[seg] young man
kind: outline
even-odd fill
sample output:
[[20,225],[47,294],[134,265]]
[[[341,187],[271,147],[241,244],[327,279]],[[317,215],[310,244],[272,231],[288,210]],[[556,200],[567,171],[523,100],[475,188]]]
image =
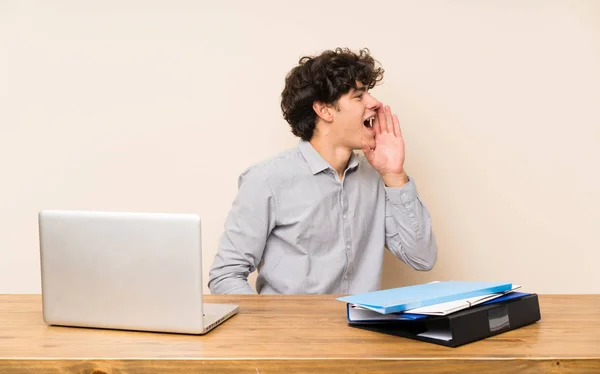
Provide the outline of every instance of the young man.
[[[357,53],[339,48],[313,57],[303,57],[286,78],[281,105],[284,117],[295,135],[302,138],[298,146],[246,170],[239,178],[239,190],[225,224],[225,230],[209,276],[209,287],[212,293],[255,293],[248,283],[248,275],[255,270],[259,271],[255,290],[262,294],[282,294],[323,293],[350,294],[379,290],[385,246],[398,258],[417,270],[431,270],[437,258],[437,248],[428,212],[417,194],[415,183],[404,170],[404,143],[398,119],[389,108],[376,100],[369,92],[383,77],[383,71],[365,48]],[[353,153],[362,149],[364,156]]]

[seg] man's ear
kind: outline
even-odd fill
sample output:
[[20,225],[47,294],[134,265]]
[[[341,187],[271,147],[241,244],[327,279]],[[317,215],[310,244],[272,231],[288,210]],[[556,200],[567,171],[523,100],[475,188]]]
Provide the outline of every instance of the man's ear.
[[331,105],[323,103],[324,102],[315,101],[313,104],[313,109],[319,118],[320,118],[326,122],[332,122],[334,118],[333,109]]

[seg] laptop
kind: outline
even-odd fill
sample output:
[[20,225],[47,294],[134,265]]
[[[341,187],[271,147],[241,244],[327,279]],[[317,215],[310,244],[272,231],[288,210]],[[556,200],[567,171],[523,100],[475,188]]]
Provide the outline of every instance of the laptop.
[[194,214],[141,213],[83,211],[45,210],[39,212],[39,224],[43,310],[43,317],[46,324],[68,326],[191,334],[205,334],[238,312],[238,305],[203,303],[202,259],[201,242],[201,221],[199,216]]

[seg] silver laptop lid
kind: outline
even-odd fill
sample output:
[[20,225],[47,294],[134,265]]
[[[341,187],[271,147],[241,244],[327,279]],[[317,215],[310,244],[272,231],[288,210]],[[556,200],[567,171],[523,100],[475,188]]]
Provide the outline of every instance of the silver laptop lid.
[[199,215],[186,214],[136,213],[45,210],[39,213],[40,245],[44,320],[49,324],[170,332],[199,333],[203,331],[201,233],[201,224]]

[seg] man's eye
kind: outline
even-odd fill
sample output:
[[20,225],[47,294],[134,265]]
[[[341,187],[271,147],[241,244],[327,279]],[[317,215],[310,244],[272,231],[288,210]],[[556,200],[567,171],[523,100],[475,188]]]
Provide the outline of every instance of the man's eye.
[[361,95],[358,95],[357,97],[358,99],[362,99],[363,97],[362,93]]

